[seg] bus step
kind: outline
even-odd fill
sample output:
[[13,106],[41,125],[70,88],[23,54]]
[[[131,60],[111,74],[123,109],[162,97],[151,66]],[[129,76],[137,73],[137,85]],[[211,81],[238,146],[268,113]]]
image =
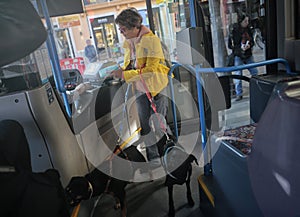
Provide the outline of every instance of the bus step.
[[212,175],[207,176],[203,175],[200,175],[198,178],[199,190],[200,202],[201,206],[209,206],[210,208],[214,208],[215,206],[215,199],[213,189],[214,184]]

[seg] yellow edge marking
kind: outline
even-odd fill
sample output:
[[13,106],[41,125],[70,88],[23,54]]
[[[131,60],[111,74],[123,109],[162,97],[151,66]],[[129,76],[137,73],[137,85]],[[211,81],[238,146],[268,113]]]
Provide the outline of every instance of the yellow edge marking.
[[77,217],[79,212],[80,206],[80,204],[78,204],[73,210],[71,217]]
[[119,149],[116,150],[112,155],[108,156],[107,156],[106,160],[112,159],[114,155],[118,155],[120,152],[121,149],[122,151],[124,147],[128,144],[130,140],[132,140],[133,137],[137,135],[136,134],[140,132],[141,130],[141,128],[138,128],[133,134],[120,145]]
[[132,141],[132,139],[135,135],[141,131],[141,128],[138,128],[131,136],[120,145],[121,150],[122,149],[128,144],[131,139]]
[[209,190],[204,182],[201,178],[201,176],[199,176],[198,179],[199,183],[201,186],[203,190],[207,196],[209,200],[213,207],[215,207],[214,198],[210,191]]

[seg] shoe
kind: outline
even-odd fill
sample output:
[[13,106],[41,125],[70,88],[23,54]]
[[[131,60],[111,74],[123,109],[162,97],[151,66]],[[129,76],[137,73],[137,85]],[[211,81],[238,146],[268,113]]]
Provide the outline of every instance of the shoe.
[[237,103],[237,101],[241,101],[243,98],[243,96],[237,96],[235,100]]

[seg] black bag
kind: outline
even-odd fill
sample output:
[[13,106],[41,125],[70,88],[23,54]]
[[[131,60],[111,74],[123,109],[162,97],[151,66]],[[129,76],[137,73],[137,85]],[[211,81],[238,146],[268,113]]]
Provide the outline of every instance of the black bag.
[[61,184],[58,171],[51,169],[41,173],[35,173],[26,171],[7,173],[0,173],[0,189],[3,202],[0,204],[1,216],[12,216],[16,217],[20,216],[27,217],[68,217],[70,216],[67,204],[65,199],[64,190]]
[[69,212],[65,198],[64,190],[61,184],[59,172],[57,170],[51,169],[44,172],[32,172],[30,151],[27,139],[21,124],[14,120],[2,120],[0,123],[0,189],[1,195],[0,212],[0,216],[21,217],[70,217]]
[[226,65],[227,67],[234,66],[234,62],[235,56],[233,52],[231,54],[227,56],[226,63]]

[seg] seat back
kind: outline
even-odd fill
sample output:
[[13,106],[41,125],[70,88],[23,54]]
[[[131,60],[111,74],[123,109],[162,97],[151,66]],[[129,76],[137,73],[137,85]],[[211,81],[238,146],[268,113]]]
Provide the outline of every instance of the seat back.
[[30,152],[28,143],[22,126],[16,120],[2,120],[0,123],[0,190],[2,198],[0,205],[0,216],[13,216],[17,217],[22,216],[41,217],[39,216],[48,217],[69,217],[68,206],[67,206],[62,185],[60,179],[59,171],[53,169],[49,169],[45,172],[37,173],[32,172]]
[[23,128],[17,121],[11,120],[2,120],[0,123],[0,166],[4,167],[7,166],[13,167],[17,171],[21,171],[25,170],[28,171],[32,171],[30,154],[29,147]]
[[275,91],[261,117],[254,136],[252,148],[252,152],[249,156],[248,163],[252,186],[256,198],[265,216],[295,216],[300,213],[300,209],[298,205],[300,196],[300,162],[299,158],[300,152],[299,139],[300,115],[300,81],[284,83]]

